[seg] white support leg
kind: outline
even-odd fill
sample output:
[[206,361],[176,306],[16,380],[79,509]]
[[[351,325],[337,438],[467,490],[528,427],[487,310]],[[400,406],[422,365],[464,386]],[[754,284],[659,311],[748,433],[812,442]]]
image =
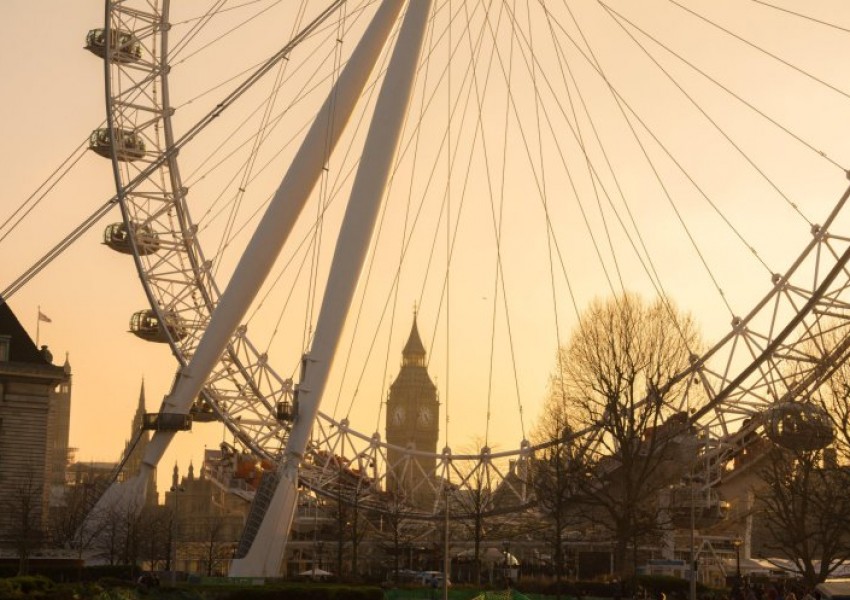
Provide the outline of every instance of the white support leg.
[[380,91],[349,202],[337,243],[311,350],[308,356],[303,380],[298,388],[298,413],[289,437],[284,456],[278,470],[279,482],[258,532],[247,555],[231,563],[230,576],[278,576],[288,535],[297,505],[298,493],[298,468],[317,414],[347,313],[361,272],[399,143],[404,121],[409,105],[432,0],[415,0],[410,3]]
[[[402,8],[404,0],[384,0],[340,75],[292,162],[244,252],[217,306],[189,364],[179,372],[170,392],[163,400],[161,412],[186,414],[218,361],[276,260],[299,215],[311,194],[361,95]],[[155,468],[174,436],[174,432],[155,432],[146,450],[137,480],[114,485],[100,500],[96,509],[114,507],[116,503],[131,503],[139,494],[144,495],[149,472]]]

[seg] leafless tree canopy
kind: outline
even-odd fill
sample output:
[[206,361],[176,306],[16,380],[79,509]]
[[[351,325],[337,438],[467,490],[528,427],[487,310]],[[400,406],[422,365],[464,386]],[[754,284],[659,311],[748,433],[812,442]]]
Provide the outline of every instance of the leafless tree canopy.
[[661,300],[648,304],[635,294],[594,301],[582,316],[569,342],[560,350],[544,415],[537,427],[536,438],[557,438],[573,432],[585,432],[572,443],[572,467],[561,467],[573,476],[574,503],[583,504],[583,519],[611,532],[616,543],[615,564],[624,573],[626,549],[657,530],[657,492],[682,474],[683,439],[688,435],[686,406],[696,392],[688,380],[676,377],[688,367],[692,356],[700,351],[700,338],[692,317],[679,312],[668,302]]

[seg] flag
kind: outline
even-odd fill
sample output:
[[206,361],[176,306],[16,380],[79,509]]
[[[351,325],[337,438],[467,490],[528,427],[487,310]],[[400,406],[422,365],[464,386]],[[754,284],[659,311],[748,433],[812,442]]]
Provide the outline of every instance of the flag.
[[51,323],[52,323],[52,320],[38,309],[38,321],[42,322]]

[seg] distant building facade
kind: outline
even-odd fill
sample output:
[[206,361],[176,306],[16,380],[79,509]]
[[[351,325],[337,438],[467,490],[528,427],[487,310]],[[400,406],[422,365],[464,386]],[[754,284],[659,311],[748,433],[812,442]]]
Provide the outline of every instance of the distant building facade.
[[[70,412],[70,369],[52,364],[52,357],[45,346],[39,349],[24,329],[5,301],[0,306],[0,484],[0,546],[15,548],[21,547],[22,536],[28,536],[24,542],[32,547],[38,543],[46,530],[51,484],[64,468],[67,457],[67,433],[60,430],[68,420],[65,415]],[[50,404],[60,398],[55,409]],[[56,389],[67,382],[67,388]]]
[[165,505],[173,516],[173,569],[208,575],[226,575],[235,548],[241,535],[249,505],[248,501],[230,493],[207,475],[206,465],[217,463],[220,452],[208,449],[205,453],[205,467],[201,469],[200,476],[196,477],[193,464],[189,466],[187,475],[181,478],[177,465],[174,466],[171,489],[165,492]]
[[[151,437],[151,432],[142,429],[144,416],[146,412],[146,402],[144,381],[142,381],[136,410],[131,424],[130,437],[126,443],[123,455],[127,457],[122,474],[124,481],[139,474],[143,458]],[[146,487],[145,506],[156,506],[158,502],[158,493],[156,485],[156,469],[150,471]]]

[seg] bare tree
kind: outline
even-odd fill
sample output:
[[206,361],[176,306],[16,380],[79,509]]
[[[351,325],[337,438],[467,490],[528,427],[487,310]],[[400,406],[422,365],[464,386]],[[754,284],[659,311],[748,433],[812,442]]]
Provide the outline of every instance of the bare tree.
[[211,576],[220,572],[221,568],[232,553],[235,537],[231,534],[227,514],[214,514],[205,518],[203,524],[203,538],[197,547],[199,560],[206,575]]
[[42,527],[43,509],[43,483],[37,479],[32,472],[17,482],[5,508],[11,517],[11,533],[16,542],[16,548],[19,559],[19,575],[28,574],[30,554],[41,544],[44,532]]
[[850,523],[850,499],[846,492],[850,479],[850,473],[836,462],[834,448],[810,451],[797,451],[775,448],[767,458],[768,463],[762,472],[762,478],[767,486],[767,493],[758,494],[756,509],[771,541],[765,545],[794,564],[808,586],[812,587],[825,579],[840,566],[850,560],[850,547],[847,543],[847,528]]
[[[688,380],[681,381],[678,375],[688,367],[701,342],[692,317],[680,313],[667,301],[660,299],[648,305],[636,295],[628,294],[602,301],[594,301],[582,316],[568,344],[561,349],[553,382],[554,393],[546,412],[550,416],[557,409],[557,418],[576,431],[589,429],[593,432],[584,436],[586,468],[580,469],[581,477],[572,477],[577,496],[584,504],[584,518],[609,531],[615,542],[615,570],[626,575],[637,559],[636,550],[640,540],[658,532],[657,492],[681,475],[683,447],[677,443],[688,436],[687,415],[683,410],[688,394],[694,393]],[[625,561],[630,543],[634,551],[632,566]]]
[[473,583],[480,584],[482,567],[481,552],[486,533],[487,516],[489,512],[493,510],[496,496],[496,488],[493,483],[493,476],[489,459],[490,449],[479,442],[476,452],[481,455],[482,460],[460,472],[463,482],[462,491],[455,492],[452,496],[464,516],[462,523],[473,543]]
[[576,434],[574,427],[576,417],[571,412],[573,408],[567,399],[563,365],[559,362],[564,359],[564,352],[558,352],[559,365],[551,379],[544,411],[532,434],[538,442],[555,442],[532,462],[532,479],[538,513],[542,516],[547,526],[541,532],[551,546],[556,587],[556,597],[561,598],[561,585],[566,573],[564,548],[568,530],[579,526],[586,520],[582,513],[584,505],[583,491],[580,483],[586,479],[588,466],[586,447]]

